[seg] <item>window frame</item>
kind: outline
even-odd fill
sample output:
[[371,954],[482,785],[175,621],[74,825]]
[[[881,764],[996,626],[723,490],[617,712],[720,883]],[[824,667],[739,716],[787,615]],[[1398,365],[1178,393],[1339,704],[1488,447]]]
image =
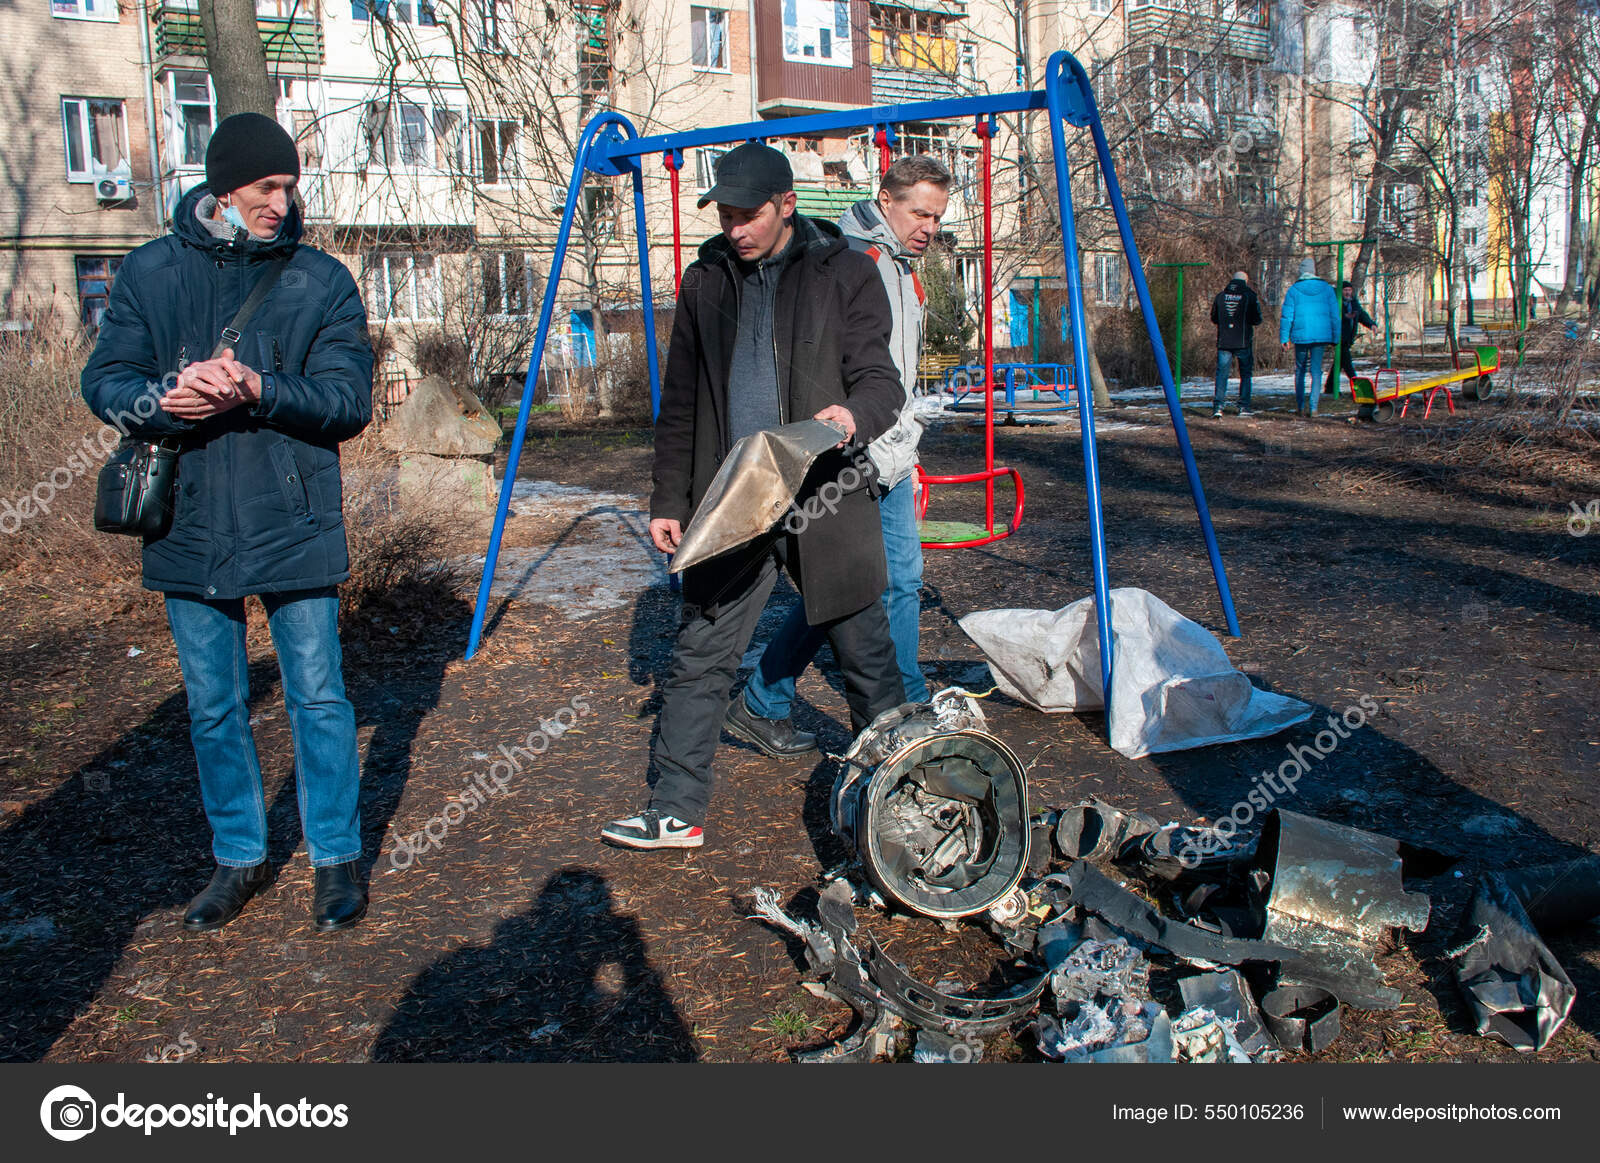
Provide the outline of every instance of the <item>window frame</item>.
[[463,5],[463,18],[468,24],[470,47],[472,51],[494,55],[511,55],[513,37],[506,33],[514,27],[515,15],[512,0],[459,0]]
[[[210,128],[206,135],[207,143],[218,122],[215,86],[207,70],[170,68],[163,75],[165,92],[173,111],[175,132],[172,136],[171,160],[174,168],[182,169],[203,167],[205,146],[201,145],[201,157],[196,161],[184,161],[184,149],[187,141],[186,124],[182,111],[185,106],[198,107],[200,102],[180,99],[177,92],[180,74],[190,77],[199,76],[204,78],[207,92],[207,105],[210,121]],[[190,79],[186,84],[195,83]]]
[[[522,124],[514,118],[496,117],[473,117],[471,123],[473,128],[470,147],[473,151],[470,163],[472,179],[481,186],[492,187],[509,186],[523,176],[520,151]],[[484,131],[487,126],[494,126],[495,140],[494,162],[497,174],[490,179],[484,172]],[[505,126],[513,127],[508,151],[502,132]]]
[[[102,178],[118,172],[115,167],[107,166],[95,167],[93,154],[92,118],[89,107],[95,103],[110,103],[118,107],[122,161],[131,170],[130,138],[127,121],[126,100],[122,98],[81,96],[63,94],[60,98],[60,106],[66,179],[69,184],[92,184]],[[72,167],[72,142],[68,120],[68,103],[78,105],[80,144],[87,168],[76,172]]]
[[[107,23],[120,23],[120,15],[117,0],[50,0],[50,14],[51,18]],[[86,5],[96,2],[108,5],[110,10],[108,14],[91,13],[85,10]],[[57,9],[57,4],[72,4],[76,10],[72,12],[61,11]]]
[[[481,254],[480,270],[484,289],[484,315],[491,319],[523,319],[534,315],[535,287],[533,252],[511,249],[486,251]],[[507,310],[508,259],[520,258],[522,279],[521,296],[521,310]],[[494,310],[490,308],[489,272],[494,271],[496,293],[500,309]]]
[[[1126,302],[1126,289],[1123,285],[1123,269],[1126,265],[1125,257],[1119,252],[1097,252],[1095,256],[1095,291],[1097,304],[1107,306],[1124,306]],[[1108,289],[1113,297],[1108,298]],[[1117,266],[1118,261],[1122,263],[1122,267]]]
[[[694,73],[731,74],[731,23],[727,9],[705,4],[692,4],[690,8],[690,65]],[[715,22],[721,26],[721,64],[703,63],[695,61],[695,27],[697,14],[703,14],[707,17],[706,24],[707,33],[706,44],[710,44],[709,31],[713,22],[709,19],[714,13],[719,19]]]
[[374,19],[421,28],[434,28],[438,26],[437,0],[351,0],[351,19],[356,22],[371,23]]
[[[439,279],[439,256],[431,252],[375,248],[364,253],[364,280],[371,319],[381,323],[422,323],[437,322],[443,318],[442,288]],[[395,302],[395,281],[392,276],[392,265],[401,262],[409,290],[408,314],[393,313]],[[420,261],[425,261],[428,274],[428,286],[422,289],[417,278]],[[383,282],[380,289],[372,281],[376,272],[381,272]],[[422,306],[433,310],[432,314],[417,313]],[[427,299],[425,303],[421,293],[425,290]]]
[[734,147],[730,146],[709,146],[695,148],[695,169],[697,188],[703,194],[715,184],[715,163]]
[[395,160],[391,164],[402,168],[424,170],[434,168],[433,124],[429,108],[403,96],[390,103],[390,114],[393,119],[394,147]]
[[[74,254],[75,288],[79,303],[79,316],[81,324],[91,332],[97,331],[109,305],[109,298],[125,255],[98,255],[92,254],[80,255]],[[104,292],[86,296],[82,287],[86,279],[96,281],[96,276],[84,274],[83,265],[90,262],[102,262],[106,264],[106,274],[104,278]],[[102,304],[98,314],[92,322],[88,315],[90,302],[97,302]]]

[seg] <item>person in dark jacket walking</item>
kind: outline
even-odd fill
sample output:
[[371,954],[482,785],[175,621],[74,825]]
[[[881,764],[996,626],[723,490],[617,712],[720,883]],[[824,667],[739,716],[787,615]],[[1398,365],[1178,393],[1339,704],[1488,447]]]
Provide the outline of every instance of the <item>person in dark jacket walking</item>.
[[1214,399],[1213,418],[1221,418],[1231,365],[1238,364],[1240,385],[1238,414],[1242,417],[1253,415],[1250,407],[1253,365],[1253,330],[1262,320],[1258,296],[1248,285],[1246,272],[1238,271],[1213,301],[1210,318],[1217,327],[1217,363]]
[[826,629],[842,674],[855,733],[903,701],[903,687],[881,597],[888,577],[871,472],[830,506],[806,505],[822,486],[837,484],[855,464],[847,454],[887,433],[900,416],[904,392],[889,349],[892,318],[885,287],[873,260],[845,244],[837,226],[796,214],[792,172],[782,152],[750,142],[719,158],[715,184],[699,203],[716,202],[723,232],[705,243],[682,277],[656,426],[650,532],[657,549],[671,554],[734,441],[802,418],[840,425],[847,439],[816,461],[795,502],[811,519],[784,523],[754,541],[685,570],[683,617],[663,691],[655,758],[658,775],[648,809],[604,826],[601,837],[611,844],[642,849],[699,847],[713,784],[712,763],[739,663],[783,564],[800,590],[809,623]]
[[[260,597],[277,653],[293,740],[300,815],[315,882],[312,916],[317,931],[341,930],[361,920],[368,902],[359,874],[358,757],[354,714],[343,685],[336,585],[349,577],[338,447],[370,423],[373,358],[363,305],[351,273],[333,257],[301,243],[301,221],[293,198],[300,171],[295,143],[274,120],[248,112],[223,119],[211,137],[206,156],[207,181],[180,200],[169,235],[135,249],[122,263],[93,352],[82,374],[83,395],[95,414],[141,438],[175,440],[180,446],[172,522],[166,534],[146,538],[142,555],[144,587],[163,593],[185,685],[202,798],[213,833],[214,877],[185,912],[184,928],[199,932],[225,926],[271,878],[261,768],[249,724],[244,598]],[[223,333],[258,280],[277,268],[278,280],[239,332]],[[231,344],[217,359],[210,356],[220,336]]]
[[[1376,329],[1376,323],[1357,300],[1354,289],[1348,281],[1341,283],[1342,293],[1339,367],[1354,386],[1353,356],[1351,348],[1357,333],[1358,324],[1372,330]],[[1332,394],[1334,390],[1334,369],[1331,362],[1322,394]]]

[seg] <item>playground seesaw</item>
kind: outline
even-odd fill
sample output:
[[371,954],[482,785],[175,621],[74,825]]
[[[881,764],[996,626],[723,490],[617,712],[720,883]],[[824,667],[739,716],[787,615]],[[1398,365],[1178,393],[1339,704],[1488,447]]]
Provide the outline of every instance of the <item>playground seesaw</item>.
[[[1451,415],[1455,410],[1452,385],[1458,385],[1463,399],[1486,400],[1492,391],[1491,375],[1500,369],[1499,347],[1483,345],[1456,354],[1454,369],[1415,380],[1404,380],[1400,371],[1394,368],[1379,368],[1370,375],[1354,378],[1353,401],[1360,406],[1362,416],[1381,422],[1394,418],[1396,401],[1402,401],[1399,411],[1403,418],[1414,395],[1426,393],[1424,419],[1430,414],[1436,395],[1442,392]],[[1392,377],[1392,388],[1385,392],[1381,387],[1385,376]],[[1469,355],[1472,363],[1463,365],[1463,359]]]

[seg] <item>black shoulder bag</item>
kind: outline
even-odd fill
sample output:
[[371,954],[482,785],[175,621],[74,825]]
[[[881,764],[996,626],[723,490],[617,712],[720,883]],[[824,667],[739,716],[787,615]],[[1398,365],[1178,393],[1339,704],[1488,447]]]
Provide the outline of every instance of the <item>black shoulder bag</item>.
[[[127,535],[160,537],[170,526],[181,442],[172,437],[156,441],[125,436],[98,474],[94,524],[97,531]],[[239,342],[243,328],[273,288],[289,260],[277,259],[271,260],[222,334],[209,358],[216,359]]]

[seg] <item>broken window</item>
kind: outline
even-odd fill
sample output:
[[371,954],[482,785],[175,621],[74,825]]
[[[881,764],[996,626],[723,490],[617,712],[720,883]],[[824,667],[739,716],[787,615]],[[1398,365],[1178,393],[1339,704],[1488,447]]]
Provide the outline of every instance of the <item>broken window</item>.
[[365,168],[376,166],[387,167],[394,162],[394,143],[390,125],[390,110],[388,101],[370,101],[364,107],[362,113],[362,134],[365,145]]
[[519,125],[516,121],[500,119],[481,119],[477,121],[478,179],[485,184],[492,185],[504,183],[520,175],[520,166],[517,146]]
[[399,152],[401,164],[412,166],[425,166],[430,163],[429,150],[430,133],[427,113],[421,106],[408,102],[401,102],[399,108]]
[[494,316],[524,316],[529,314],[533,291],[533,269],[530,256],[522,252],[489,252],[482,256],[482,279],[485,315]]
[[696,69],[727,70],[729,66],[727,34],[727,13],[719,9],[691,5],[690,14],[691,44],[691,62]]
[[75,263],[81,322],[90,330],[97,330],[108,307],[110,291],[122,261],[121,257],[107,256],[78,256]]
[[178,129],[176,145],[177,164],[181,166],[204,166],[206,148],[215,122],[215,103],[209,76],[205,71],[176,70],[169,75]]
[[117,99],[62,97],[61,102],[64,132],[67,176],[69,182],[90,182],[120,167],[127,168],[128,152],[123,100]]

